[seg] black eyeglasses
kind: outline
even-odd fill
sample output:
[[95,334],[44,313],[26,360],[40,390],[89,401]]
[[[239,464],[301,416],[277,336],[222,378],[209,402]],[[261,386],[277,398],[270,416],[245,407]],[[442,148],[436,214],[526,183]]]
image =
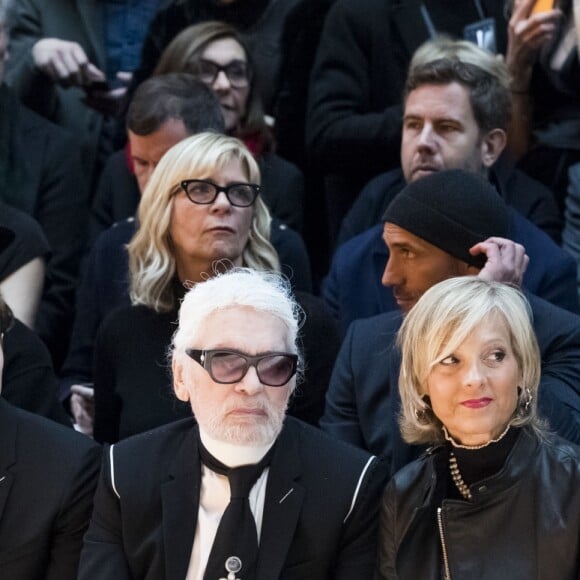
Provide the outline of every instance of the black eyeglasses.
[[232,87],[239,88],[244,88],[250,85],[250,73],[247,63],[241,60],[234,60],[226,65],[222,66],[212,61],[201,58],[194,68],[193,72],[201,82],[207,85],[213,85],[220,72],[224,72]]
[[249,183],[234,183],[224,187],[221,187],[210,181],[194,179],[181,181],[180,186],[185,192],[189,200],[196,204],[212,204],[216,199],[220,192],[224,192],[230,204],[237,207],[248,207],[253,205],[260,191],[260,186]]
[[255,367],[258,378],[263,385],[278,387],[285,385],[295,374],[297,370],[298,355],[282,352],[271,352],[254,356],[250,356],[235,350],[222,349],[216,350],[208,350],[186,349],[186,354],[202,366],[216,383],[225,384],[233,384],[242,380],[251,366]]

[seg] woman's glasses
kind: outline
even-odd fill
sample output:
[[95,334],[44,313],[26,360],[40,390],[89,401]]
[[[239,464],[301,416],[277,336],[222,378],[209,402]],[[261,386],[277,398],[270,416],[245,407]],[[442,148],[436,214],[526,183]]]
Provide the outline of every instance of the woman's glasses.
[[260,186],[248,183],[234,183],[224,187],[221,187],[210,181],[194,179],[181,181],[180,186],[185,192],[189,200],[196,204],[212,204],[216,199],[220,192],[224,192],[230,204],[237,207],[248,207],[253,205],[260,191]]
[[258,378],[263,385],[278,387],[285,385],[295,374],[297,370],[298,356],[294,354],[282,352],[272,352],[254,356],[247,355],[238,351],[225,349],[211,350],[186,349],[186,353],[206,370],[214,382],[222,384],[233,384],[242,380],[251,366],[255,367]]
[[237,88],[244,88],[249,86],[250,82],[250,76],[247,63],[240,60],[234,60],[226,65],[222,66],[212,61],[201,58],[194,68],[193,72],[201,82],[209,86],[213,85],[220,72],[224,72],[231,86]]

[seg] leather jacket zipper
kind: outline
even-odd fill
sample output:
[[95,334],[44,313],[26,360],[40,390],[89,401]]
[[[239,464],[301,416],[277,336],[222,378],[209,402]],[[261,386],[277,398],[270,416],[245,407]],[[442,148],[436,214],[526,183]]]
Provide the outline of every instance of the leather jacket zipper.
[[444,566],[444,580],[451,580],[448,558],[445,540],[443,526],[442,509],[440,506],[437,510],[437,518],[439,530],[442,549],[443,562]]

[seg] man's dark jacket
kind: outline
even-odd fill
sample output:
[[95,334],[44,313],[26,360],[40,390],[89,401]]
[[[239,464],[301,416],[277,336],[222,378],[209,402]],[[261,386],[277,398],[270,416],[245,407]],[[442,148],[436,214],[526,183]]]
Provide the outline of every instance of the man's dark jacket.
[[[384,463],[361,451],[332,440],[318,430],[288,417],[277,442],[270,466],[266,488],[257,569],[255,580],[296,580],[305,578],[320,580],[358,580],[371,577],[375,566],[378,504],[386,478]],[[173,580],[185,577],[191,555],[197,520],[201,472],[198,448],[198,433],[193,419],[186,419],[113,445],[106,458],[95,500],[95,509],[82,553],[79,580],[130,580]]]
[[76,580],[83,535],[89,522],[100,463],[101,449],[89,439],[53,422],[13,407],[0,398],[0,578],[7,580]]

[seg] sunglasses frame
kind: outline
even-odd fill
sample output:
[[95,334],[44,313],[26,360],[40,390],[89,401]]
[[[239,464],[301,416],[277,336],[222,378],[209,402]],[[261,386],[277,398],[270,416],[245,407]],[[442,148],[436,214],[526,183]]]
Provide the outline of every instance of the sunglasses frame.
[[[298,366],[298,355],[292,353],[277,351],[267,352],[252,356],[236,350],[230,349],[207,349],[209,350],[187,348],[185,351],[187,355],[204,368],[214,382],[221,384],[232,384],[239,383],[246,375],[250,367],[254,367],[259,380],[262,384],[272,387],[281,387],[287,384],[297,372]],[[211,364],[213,357],[217,354],[230,354],[239,356],[246,361],[246,366],[244,371],[240,378],[232,381],[223,381],[215,378],[211,369]],[[280,384],[269,384],[263,380],[258,369],[258,365],[261,360],[276,356],[281,356],[290,357],[292,364],[292,372],[286,381]]]

